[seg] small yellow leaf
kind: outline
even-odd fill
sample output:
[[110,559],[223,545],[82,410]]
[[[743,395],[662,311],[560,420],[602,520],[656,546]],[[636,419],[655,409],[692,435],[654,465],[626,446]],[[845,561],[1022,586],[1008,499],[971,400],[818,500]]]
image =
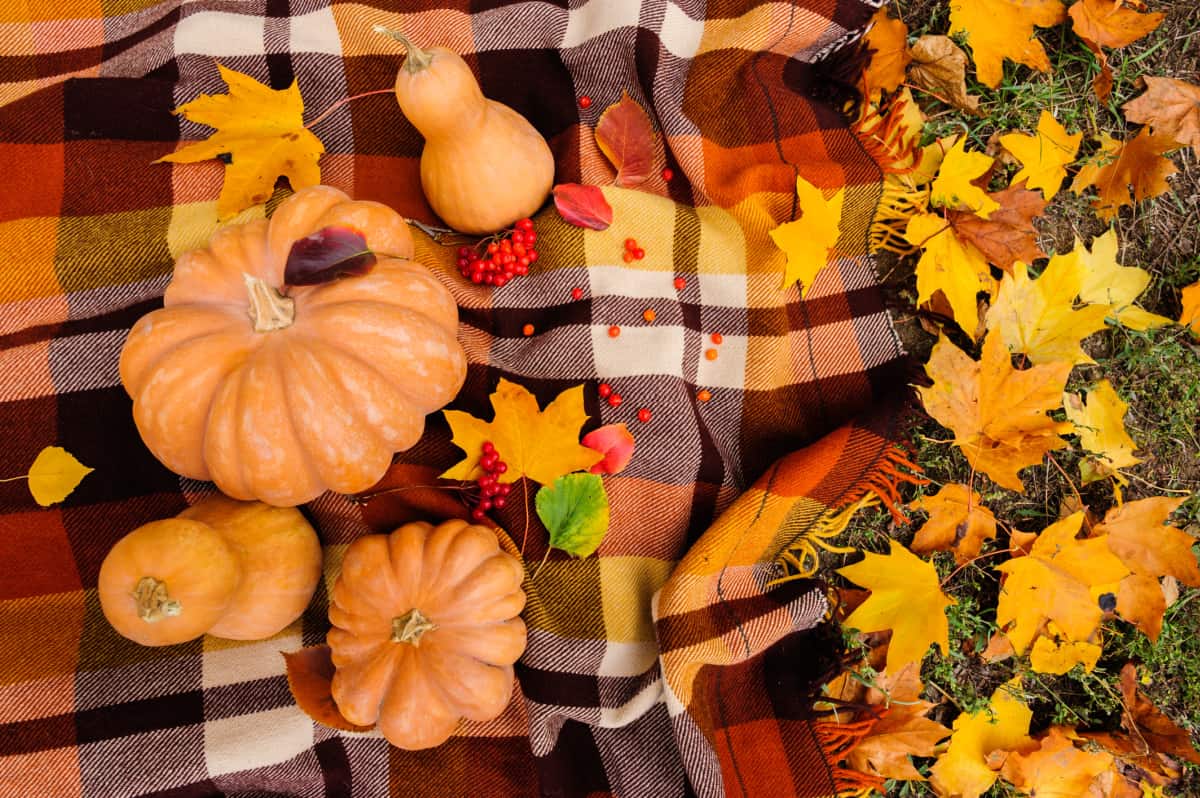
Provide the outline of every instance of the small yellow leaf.
[[953,732],[946,750],[936,761],[931,770],[931,783],[938,795],[978,798],[992,786],[999,774],[987,764],[988,756],[996,751],[1027,751],[1036,748],[1036,743],[1027,735],[1033,713],[1016,694],[1021,685],[1019,677],[996,689],[986,707],[976,712],[960,714],[953,723]]
[[[1074,641],[1048,636],[1040,636],[1034,643],[1030,653],[1030,664],[1035,672],[1059,675],[1067,673],[1077,664],[1082,664],[1087,672],[1092,672],[1102,652],[1102,646],[1086,641]],[[1051,635],[1057,627],[1051,622],[1048,626]]]
[[977,296],[981,291],[990,294],[995,284],[984,256],[976,247],[956,236],[950,224],[937,214],[922,213],[909,219],[904,238],[910,243],[925,248],[916,266],[918,305],[932,300],[935,291],[941,291],[949,304],[956,323],[969,334],[974,335],[979,322]]
[[51,446],[43,449],[35,459],[28,472],[28,486],[33,497],[38,504],[45,507],[62,501],[71,494],[86,475],[95,469],[83,465],[72,455],[61,447]]
[[1002,278],[996,298],[987,315],[987,330],[1000,334],[1010,351],[1027,355],[1032,363],[1039,364],[1062,362],[1077,364],[1094,362],[1082,349],[1080,340],[1104,328],[1108,310],[1107,306],[1089,305],[1076,309],[1073,302],[1081,290],[1078,262],[1066,258],[1052,261],[1037,280],[1030,280],[1025,265],[1018,262]]
[[887,653],[886,672],[895,674],[906,665],[921,660],[931,644],[937,644],[944,654],[948,653],[948,622],[944,609],[956,602],[942,592],[936,570],[932,564],[917,557],[896,541],[890,540],[890,554],[882,555],[866,552],[862,561],[839,569],[838,573],[856,584],[871,589],[871,595],[844,620],[843,626],[869,632],[890,629],[894,631]]
[[1117,260],[1119,244],[1115,228],[1093,239],[1090,250],[1079,240],[1070,253],[1055,256],[1052,260],[1062,258],[1074,258],[1078,260],[1081,277],[1080,299],[1088,304],[1109,305],[1109,316],[1128,328],[1142,330],[1171,324],[1171,320],[1144,310],[1133,304],[1150,282],[1150,274],[1142,268],[1122,266]]
[[1013,184],[1024,180],[1030,189],[1040,188],[1047,202],[1057,193],[1066,177],[1066,166],[1073,162],[1082,139],[1082,133],[1068,134],[1065,128],[1047,111],[1042,111],[1036,133],[1032,136],[1020,133],[1008,134],[999,138],[1000,144],[1022,163],[1023,167],[1012,179]]
[[931,188],[931,201],[935,206],[970,210],[982,218],[988,218],[993,211],[999,208],[999,204],[980,187],[972,183],[991,170],[994,160],[981,152],[965,152],[966,137],[962,136],[946,154]]
[[1064,394],[1064,406],[1068,418],[1075,426],[1083,448],[1099,456],[1109,469],[1117,469],[1131,466],[1143,462],[1133,454],[1136,445],[1125,430],[1123,419],[1128,407],[1117,395],[1110,382],[1104,378],[1082,396],[1074,393]]
[[797,181],[797,195],[801,217],[793,221],[787,222],[770,231],[771,239],[787,256],[782,285],[785,289],[795,282],[801,281],[801,298],[805,296],[816,276],[831,260],[833,249],[840,235],[839,228],[845,192],[844,188],[838,189],[828,201],[819,188],[798,176]]
[[1200,281],[1184,288],[1181,295],[1182,307],[1179,323],[1189,328],[1195,336],[1200,337]]
[[508,469],[498,478],[501,483],[512,483],[525,476],[542,485],[551,485],[561,475],[587,469],[604,458],[603,453],[579,444],[579,432],[588,418],[584,406],[582,385],[564,390],[544,410],[540,410],[535,396],[522,386],[501,378],[490,399],[495,415],[489,423],[461,411],[449,410],[443,411],[453,434],[453,443],[466,453],[466,457],[441,475],[445,479],[473,480],[482,474],[479,464],[482,443],[489,440]]
[[167,162],[192,163],[227,155],[225,179],[217,205],[218,217],[224,220],[253,205],[262,203],[269,199],[278,176],[286,176],[294,191],[320,182],[319,157],[325,151],[322,141],[303,125],[304,104],[296,83],[284,90],[273,90],[249,76],[218,64],[220,75],[230,89],[228,95],[203,95],[177,108],[176,112],[191,121],[218,129],[207,140],[193,143],[158,160]]

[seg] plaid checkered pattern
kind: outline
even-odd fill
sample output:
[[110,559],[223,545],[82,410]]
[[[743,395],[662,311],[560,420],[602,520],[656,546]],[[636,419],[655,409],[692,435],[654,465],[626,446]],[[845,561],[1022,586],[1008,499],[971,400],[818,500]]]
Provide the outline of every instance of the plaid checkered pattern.
[[[20,481],[0,483],[0,797],[166,796],[824,796],[852,791],[860,782],[831,764],[847,741],[812,715],[809,701],[826,646],[817,626],[827,609],[820,587],[798,580],[772,586],[778,553],[871,489],[884,490],[898,437],[893,399],[904,383],[902,361],[866,256],[867,229],[879,194],[879,171],[835,109],[837,49],[862,29],[879,0],[489,2],[374,4],[337,0],[64,0],[0,5],[0,163],[10,187],[0,198],[0,418],[8,475],[21,474],[43,446],[62,445],[95,470],[60,507],[38,508]],[[453,271],[453,252],[418,234],[418,257],[440,276],[459,302],[470,375],[454,407],[488,418],[487,397],[502,375],[526,386],[544,403],[567,386],[585,382],[590,425],[624,421],[638,437],[630,468],[607,479],[612,525],[597,555],[578,561],[554,552],[528,591],[529,647],[518,666],[517,696],[500,719],[469,725],[438,750],[402,753],[374,734],[344,733],[316,725],[293,705],[278,652],[323,642],[327,593],[349,541],[369,531],[387,531],[416,512],[455,513],[444,492],[392,492],[359,502],[329,493],[307,507],[326,545],[326,579],[305,617],[273,639],[246,644],[209,638],[163,649],[143,648],[116,635],[101,616],[95,589],[100,562],[116,539],[143,522],[174,514],[213,488],[168,473],[141,444],[116,370],[120,348],[132,322],[159,305],[175,256],[204,243],[215,229],[222,165],[150,165],[153,160],[209,132],[169,113],[200,93],[222,93],[214,60],[281,88],[297,78],[311,118],[341,97],[392,85],[399,59],[395,43],[370,31],[379,23],[464,53],[488,94],[527,116],[552,143],[560,182],[612,182],[590,132],[601,111],[627,91],[652,113],[675,178],[654,177],[641,191],[606,188],[616,222],[603,233],[570,227],[551,210],[538,215],[540,259],[531,275],[494,290],[465,284]],[[386,95],[350,102],[314,129],[326,144],[322,179],[357,198],[386,202],[412,218],[434,220],[418,189],[419,137]],[[801,303],[796,286],[779,290],[782,259],[766,232],[794,215],[796,175],[820,186],[848,190],[840,253]],[[401,455],[380,488],[424,482],[461,457],[438,414],[419,445]],[[526,521],[520,489],[497,520],[520,546]],[[545,533],[533,518],[523,556],[533,564],[544,555]],[[620,408],[600,402],[594,387],[603,379],[626,397]],[[647,257],[626,265],[620,258],[625,237],[637,238]],[[634,419],[643,405],[655,413],[648,425]]]

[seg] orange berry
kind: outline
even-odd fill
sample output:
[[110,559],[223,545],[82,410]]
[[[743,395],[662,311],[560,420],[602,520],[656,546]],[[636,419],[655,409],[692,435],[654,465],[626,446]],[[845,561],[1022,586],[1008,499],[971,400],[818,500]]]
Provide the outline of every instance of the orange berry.
[[608,328],[608,336],[614,338],[619,336],[621,331],[619,326],[613,325]]
[[686,285],[686,280],[682,277],[676,277],[674,280],[674,286],[677,291],[681,291],[685,289]]
[[643,313],[643,319],[647,322],[654,322],[656,318],[656,311],[651,308],[647,308]]
[[634,252],[627,251],[623,254],[622,258],[625,263],[631,263],[635,258]]
[[705,356],[707,360],[714,361],[719,357],[719,352],[715,349],[707,349],[705,352]]
[[535,329],[533,325],[528,323],[523,326],[522,331],[524,336],[528,337],[533,335]]
[[723,337],[721,333],[716,332],[711,335],[711,339],[712,343],[716,345],[720,345],[723,341]]
[[707,402],[711,399],[712,393],[707,389],[701,389],[697,394],[697,399],[702,402]]

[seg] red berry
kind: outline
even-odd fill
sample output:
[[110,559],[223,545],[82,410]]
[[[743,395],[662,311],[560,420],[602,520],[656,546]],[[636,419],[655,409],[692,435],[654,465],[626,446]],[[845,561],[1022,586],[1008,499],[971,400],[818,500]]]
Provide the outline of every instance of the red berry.
[[456,260],[456,265],[461,269],[469,267],[470,262],[466,257],[461,257]]
[[481,445],[481,451],[485,454],[493,454],[496,450],[494,444],[490,441],[484,441]]
[[514,274],[522,276],[528,274],[528,265],[519,263],[513,269]]
[[499,460],[498,455],[494,452],[482,455],[479,461],[480,467],[489,472],[494,472],[496,466]]
[[581,108],[586,109],[590,107],[592,103],[591,97],[584,95],[579,98],[578,103]]
[[526,233],[525,238],[525,243],[528,245],[536,242],[537,238],[537,234],[535,230],[534,231],[532,225]]
[[500,251],[506,253],[512,251],[512,242],[507,239],[500,241]]
[[682,277],[676,277],[674,280],[674,286],[676,290],[681,291],[685,289],[686,285],[686,280]]
[[484,498],[479,501],[477,508],[479,510],[485,512],[491,509],[493,504],[491,500],[487,498]]
[[506,276],[502,274],[497,276],[494,281],[494,285],[497,287],[501,287],[507,283],[511,278],[511,274],[510,276]]
[[492,500],[492,506],[497,509],[502,509],[505,507],[507,500],[502,496],[498,496]]
[[516,226],[524,232],[528,233],[534,230],[534,224],[532,220],[528,218],[524,218],[516,221]]
[[477,522],[482,522],[486,520],[486,516],[484,511],[478,508],[471,511],[471,519]]
[[635,258],[635,254],[631,251],[626,251],[622,256],[623,261],[628,264],[632,262]]
[[583,298],[583,292],[582,288],[576,287],[572,289],[571,294],[572,299],[577,301]]
[[607,397],[607,401],[610,406],[615,407],[619,406],[623,400],[620,394],[614,393]]
[[506,496],[510,493],[512,485],[508,484],[505,484],[501,483],[497,485],[497,492],[499,496]]
[[469,256],[472,251],[469,247],[465,246],[461,246],[457,251],[458,256],[461,258],[465,258]]
[[640,408],[637,413],[637,417],[640,422],[645,423],[649,422],[651,419],[651,411],[647,408]]
[[607,383],[601,383],[598,385],[597,392],[601,398],[607,398],[612,392],[611,386]]
[[664,181],[669,182],[673,177],[673,172],[669,167],[663,169],[661,174]]
[[507,464],[502,461],[496,463],[493,472],[497,474],[502,474],[506,472],[508,468]]
[[608,336],[614,338],[619,336],[621,332],[620,326],[613,325],[608,328]]
[[517,243],[512,247],[512,251],[515,256],[520,257],[526,255],[526,249],[523,243]]
[[494,254],[499,252],[500,250],[499,244],[495,242],[490,242],[487,247],[487,252],[490,254]]
[[482,272],[475,271],[471,273],[470,278],[473,283],[478,284],[483,283],[483,276]]
[[538,252],[535,250],[529,250],[527,256],[530,262],[536,262],[539,256]]
[[635,239],[631,238],[627,238],[624,242],[624,248],[631,251],[637,249],[637,243]]
[[641,248],[636,248],[633,253],[635,259],[640,260],[645,257],[645,251]]

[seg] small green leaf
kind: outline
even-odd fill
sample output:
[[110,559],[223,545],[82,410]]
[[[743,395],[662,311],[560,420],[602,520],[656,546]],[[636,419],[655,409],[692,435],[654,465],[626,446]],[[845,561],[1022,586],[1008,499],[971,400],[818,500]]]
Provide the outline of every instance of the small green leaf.
[[550,537],[549,546],[579,557],[586,557],[595,552],[607,531],[609,520],[609,504],[600,475],[584,473],[572,473],[558,477],[552,485],[542,487],[535,496],[536,512],[548,530]]
[[83,465],[72,455],[61,447],[54,446],[43,448],[28,471],[28,485],[31,493],[39,505],[48,506],[62,501],[72,492],[83,478],[94,469]]

